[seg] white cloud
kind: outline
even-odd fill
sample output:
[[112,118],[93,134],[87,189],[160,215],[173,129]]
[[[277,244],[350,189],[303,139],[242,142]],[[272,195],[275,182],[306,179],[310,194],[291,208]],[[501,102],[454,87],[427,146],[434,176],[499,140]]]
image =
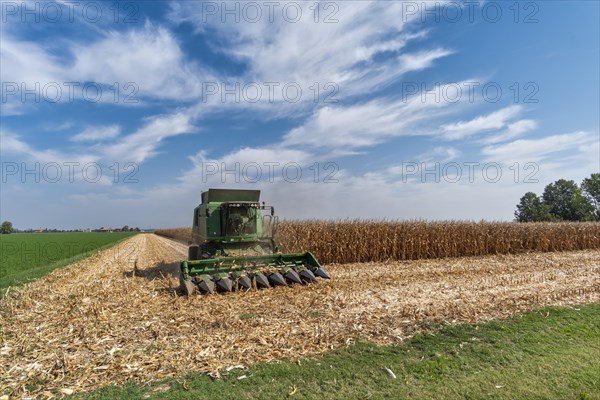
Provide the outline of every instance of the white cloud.
[[[432,135],[439,134],[439,130],[435,124],[438,119],[449,114],[461,111],[463,105],[459,102],[455,103],[435,101],[436,96],[430,96],[423,98],[419,95],[406,98],[378,98],[368,102],[347,106],[333,106],[320,108],[305,121],[303,125],[293,129],[283,137],[282,145],[287,146],[306,145],[314,148],[329,149],[335,149],[340,152],[376,145],[394,137]],[[448,85],[439,85],[434,89],[442,93],[447,89]]]
[[130,134],[119,137],[120,130],[118,126],[97,127],[89,128],[71,138],[77,142],[102,141],[91,146],[83,153],[78,149],[71,151],[60,151],[52,149],[42,150],[37,149],[24,140],[19,135],[3,130],[1,132],[2,154],[15,154],[26,157],[27,159],[42,162],[78,162],[82,165],[91,162],[102,162],[110,164],[131,162],[142,163],[157,154],[158,149],[164,140],[170,137],[192,132],[196,129],[191,123],[191,117],[183,112],[177,113],[157,116],[146,119],[143,126]]
[[537,139],[521,139],[504,144],[487,146],[482,149],[482,153],[488,160],[496,162],[502,162],[507,164],[511,164],[515,162],[537,162],[546,160],[550,157],[555,157],[561,153],[567,151],[577,150],[582,147],[591,146],[598,142],[598,135],[582,131],[570,133],[553,135]]
[[[3,82],[14,82],[18,87],[16,94],[7,96],[11,114],[21,114],[24,108],[36,106],[32,95],[22,100],[22,85],[28,90],[37,90],[39,99],[44,102],[63,102],[84,99],[84,95],[97,101],[113,103],[128,106],[135,105],[146,99],[191,100],[200,97],[203,80],[217,80],[208,70],[188,60],[172,33],[165,28],[148,23],[141,28],[121,32],[108,30],[103,32],[98,40],[86,42],[61,40],[70,57],[57,58],[45,44],[24,41],[7,34],[2,34],[0,61],[2,65],[1,78]],[[83,88],[86,83],[104,86],[101,97],[96,98],[96,88],[85,94]]]
[[2,129],[0,132],[0,138],[1,142],[0,149],[2,149],[2,152],[6,154],[13,154],[26,153],[32,150],[28,144],[19,139],[19,136],[13,134],[7,131]]
[[[409,53],[401,53],[408,42],[423,39],[427,31],[415,31],[410,24],[418,19],[419,15],[406,15],[402,2],[358,1],[352,2],[330,3],[339,8],[335,16],[337,23],[315,23],[314,16],[315,3],[306,2],[294,3],[302,8],[300,21],[290,23],[280,16],[282,4],[271,22],[266,14],[255,23],[234,23],[231,17],[224,22],[221,14],[207,15],[205,5],[199,2],[173,3],[170,18],[177,23],[190,22],[201,32],[210,32],[214,51],[225,54],[247,65],[249,69],[239,78],[245,81],[296,83],[306,92],[316,83],[322,86],[331,82],[337,84],[345,98],[364,94],[365,90],[374,90],[393,81],[406,72],[430,67],[435,60],[451,54],[451,50],[440,48]],[[280,94],[276,100],[286,105]],[[262,104],[246,105],[258,108]],[[291,111],[299,105],[289,105]],[[308,100],[312,100],[312,96],[304,96]],[[324,2],[317,5],[323,9]],[[225,2],[216,7],[225,7]]]
[[[192,167],[172,182],[150,188],[136,187],[132,190],[117,190],[72,196],[71,208],[76,206],[74,212],[63,212],[60,216],[65,226],[81,226],[82,221],[92,221],[92,225],[120,224],[124,217],[128,224],[149,227],[190,225],[190,211],[198,204],[200,192],[210,187],[253,188],[262,190],[262,199],[275,206],[279,216],[283,218],[339,218],[352,217],[375,218],[401,218],[495,220],[511,220],[518,198],[526,191],[541,192],[546,184],[560,177],[579,181],[590,173],[589,164],[598,165],[598,141],[592,141],[594,134],[576,133],[556,136],[547,143],[542,139],[530,140],[527,147],[533,150],[539,146],[545,150],[569,142],[577,142],[571,154],[575,159],[570,165],[555,159],[551,154],[539,163],[540,171],[535,177],[540,181],[534,184],[514,183],[511,170],[502,165],[504,174],[499,182],[487,182],[482,172],[483,161],[475,170],[473,183],[468,181],[467,169],[463,169],[462,180],[456,183],[449,182],[441,176],[437,183],[430,173],[425,178],[417,172],[416,176],[406,179],[398,171],[387,168],[377,171],[352,174],[342,168],[335,176],[337,183],[314,183],[312,173],[308,168],[316,159],[311,152],[277,147],[263,148],[241,148],[218,158],[210,158],[203,154],[192,157]],[[281,179],[281,168],[277,168],[277,178],[271,183],[265,179],[254,184],[242,179],[237,183],[233,175],[226,175],[224,180],[220,173],[203,177],[202,164],[208,162],[217,163],[220,169],[223,161],[230,170],[234,162],[242,164],[253,162],[261,164],[270,161],[300,163],[306,175],[300,182],[294,183]],[[15,213],[22,203],[12,201],[5,195],[6,212]],[[53,225],[51,218],[47,215],[35,217],[35,225]],[[97,210],[92,218],[84,217],[83,208]],[[513,159],[506,159],[507,165],[511,165]],[[505,155],[513,150],[505,147]],[[19,221],[20,227],[28,224]],[[441,147],[437,153],[444,154]],[[121,210],[116,215],[112,210]]]
[[292,130],[284,136],[283,146],[306,145],[318,148],[352,149],[375,145],[388,138],[395,136],[412,134],[414,132],[402,130],[408,125],[409,121],[403,117],[407,115],[402,111],[408,107],[400,101],[391,102],[384,100],[374,100],[367,103],[344,107],[340,106],[334,107],[324,107],[316,111],[303,125]]
[[[39,44],[14,40],[6,31],[0,34],[0,80],[2,84],[2,112],[3,116],[14,115],[21,115],[27,109],[36,108],[41,92],[45,84],[56,82],[66,82],[60,79],[63,73],[60,66],[60,60],[46,51]],[[31,92],[37,93],[37,98]]]
[[36,82],[56,82],[57,77],[62,75],[59,59],[48,52],[41,46],[32,42],[19,41],[4,32],[0,37],[0,46],[2,50],[0,54],[0,61],[2,65],[1,77],[3,82],[14,82],[18,84],[25,83],[28,89],[33,88]]
[[75,142],[92,142],[105,141],[119,136],[120,132],[120,127],[116,125],[112,125],[108,126],[99,126],[89,127],[77,134],[70,139]]
[[422,160],[425,162],[430,161],[447,162],[452,161],[458,158],[462,153],[460,150],[454,147],[444,147],[438,146],[429,151],[417,156],[417,159]]
[[177,190],[197,190],[198,186],[207,187],[228,187],[234,184],[264,183],[285,180],[283,174],[289,174],[292,178],[299,168],[306,174],[309,170],[304,168],[319,159],[306,151],[274,146],[272,147],[256,148],[246,147],[233,151],[219,158],[209,158],[202,152],[190,157],[193,166],[180,176],[176,185]]
[[480,116],[469,121],[462,121],[455,123],[447,124],[440,126],[445,133],[444,138],[448,140],[459,140],[483,132],[500,129],[506,126],[508,120],[516,116],[522,111],[522,106],[514,105],[499,110],[484,116]]
[[124,32],[108,31],[102,39],[92,43],[78,44],[71,47],[74,58],[73,66],[67,71],[68,75],[83,81],[100,82],[112,85],[115,81],[121,84],[122,97],[134,89],[126,89],[122,86],[131,81],[139,88],[139,96],[147,96],[151,98],[184,100],[199,97],[202,78],[206,76],[206,71],[187,61],[177,41],[171,32],[162,27],[147,23],[142,29],[134,29]]
[[[509,175],[499,182],[489,182],[484,179],[480,168],[476,170],[474,182],[468,183],[466,169],[462,181],[455,183],[445,181],[441,175],[438,183],[430,172],[425,181],[419,176],[406,180],[401,176],[386,170],[354,174],[342,169],[335,174],[336,183],[324,183],[322,177],[318,183],[313,182],[313,172],[303,167],[306,177],[298,182],[291,182],[281,178],[278,170],[277,177],[272,183],[265,180],[253,183],[240,179],[238,183],[232,174],[223,177],[219,174],[203,176],[200,164],[196,164],[179,182],[160,186],[138,193],[137,203],[147,204],[148,212],[155,215],[158,226],[172,226],[189,225],[189,211],[197,205],[200,192],[212,187],[258,189],[262,191],[261,198],[276,207],[277,214],[282,218],[398,218],[498,220],[510,220],[519,197],[527,190],[539,191],[541,185],[524,185],[514,184]],[[164,216],[158,211],[167,207],[175,211]],[[257,163],[260,158],[251,158]],[[310,165],[312,160],[307,160],[306,164]],[[282,158],[278,158],[282,162],[286,161]]]
[[12,156],[16,156],[21,159],[38,163],[57,163],[62,166],[65,163],[79,163],[80,166],[90,163],[98,161],[99,157],[92,154],[78,153],[70,154],[54,149],[38,149],[23,140],[21,136],[5,129],[0,129],[0,148],[2,157]]
[[485,139],[481,142],[488,144],[493,144],[498,143],[512,139],[532,130],[536,129],[538,126],[537,121],[528,119],[523,119],[509,124],[504,131],[498,134]]
[[140,163],[155,155],[161,142],[167,138],[191,132],[195,129],[191,123],[191,117],[184,113],[180,112],[175,114],[152,117],[148,119],[144,125],[133,133],[123,137],[118,141],[102,148],[103,158],[116,162],[123,162],[121,161]]
[[453,54],[453,51],[447,49],[439,48],[437,49],[422,51],[415,53],[402,54],[399,58],[402,72],[416,71],[428,68],[432,66],[434,61],[440,58]]

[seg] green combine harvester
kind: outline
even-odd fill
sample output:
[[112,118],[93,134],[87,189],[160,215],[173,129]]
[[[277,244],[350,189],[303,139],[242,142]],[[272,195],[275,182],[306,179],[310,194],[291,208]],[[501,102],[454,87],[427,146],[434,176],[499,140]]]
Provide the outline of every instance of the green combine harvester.
[[280,285],[301,284],[316,282],[317,278],[331,279],[329,275],[310,252],[291,254],[280,254],[274,238],[278,223],[278,217],[274,215],[274,207],[259,204],[260,190],[209,189],[201,195],[202,203],[194,209],[192,241],[188,251],[188,260],[182,261],[180,267],[180,283],[182,291],[188,295],[198,292],[203,293],[226,292],[263,288]]

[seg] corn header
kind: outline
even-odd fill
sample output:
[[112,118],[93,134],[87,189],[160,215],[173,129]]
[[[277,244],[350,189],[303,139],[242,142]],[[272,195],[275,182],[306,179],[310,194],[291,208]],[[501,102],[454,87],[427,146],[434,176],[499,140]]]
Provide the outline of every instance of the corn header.
[[202,203],[194,209],[192,241],[188,250],[188,260],[182,261],[180,267],[180,283],[182,291],[188,295],[198,292],[204,293],[265,288],[280,285],[303,284],[316,282],[318,277],[330,280],[329,275],[310,252],[290,254],[279,253],[274,237],[278,224],[278,219],[272,206],[259,203],[260,190],[209,189],[201,195]]

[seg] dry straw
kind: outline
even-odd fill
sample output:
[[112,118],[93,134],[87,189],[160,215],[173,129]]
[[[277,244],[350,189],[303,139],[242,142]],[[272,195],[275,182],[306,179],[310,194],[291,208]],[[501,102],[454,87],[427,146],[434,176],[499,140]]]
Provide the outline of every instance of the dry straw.
[[[155,235],[138,235],[113,247],[13,291],[0,301],[0,395],[8,394],[16,398],[29,396],[43,398],[87,391],[112,383],[148,382],[167,377],[179,377],[191,371],[205,372],[215,376],[256,362],[305,357],[351,343],[358,337],[381,343],[399,342],[419,331],[429,320],[444,323],[472,322],[509,316],[537,306],[585,303],[600,300],[600,251],[563,252],[411,261],[373,262],[326,266],[334,279],[313,285],[203,296],[185,297],[177,292],[177,265],[186,253],[186,246]],[[355,242],[346,248],[356,247],[370,255],[364,243]]]

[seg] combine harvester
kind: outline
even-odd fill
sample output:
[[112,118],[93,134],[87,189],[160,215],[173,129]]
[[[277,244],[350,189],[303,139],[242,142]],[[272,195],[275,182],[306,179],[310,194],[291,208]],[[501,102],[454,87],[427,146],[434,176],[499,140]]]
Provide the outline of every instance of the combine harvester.
[[201,195],[202,203],[194,209],[192,241],[188,251],[188,260],[182,261],[180,267],[180,280],[181,290],[189,296],[196,292],[205,293],[213,293],[219,291],[247,290],[253,288],[267,288],[278,285],[301,284],[316,282],[316,277],[330,279],[329,275],[310,252],[293,254],[279,254],[274,238],[278,223],[278,217],[274,215],[274,207],[259,204],[260,190],[209,189]]

